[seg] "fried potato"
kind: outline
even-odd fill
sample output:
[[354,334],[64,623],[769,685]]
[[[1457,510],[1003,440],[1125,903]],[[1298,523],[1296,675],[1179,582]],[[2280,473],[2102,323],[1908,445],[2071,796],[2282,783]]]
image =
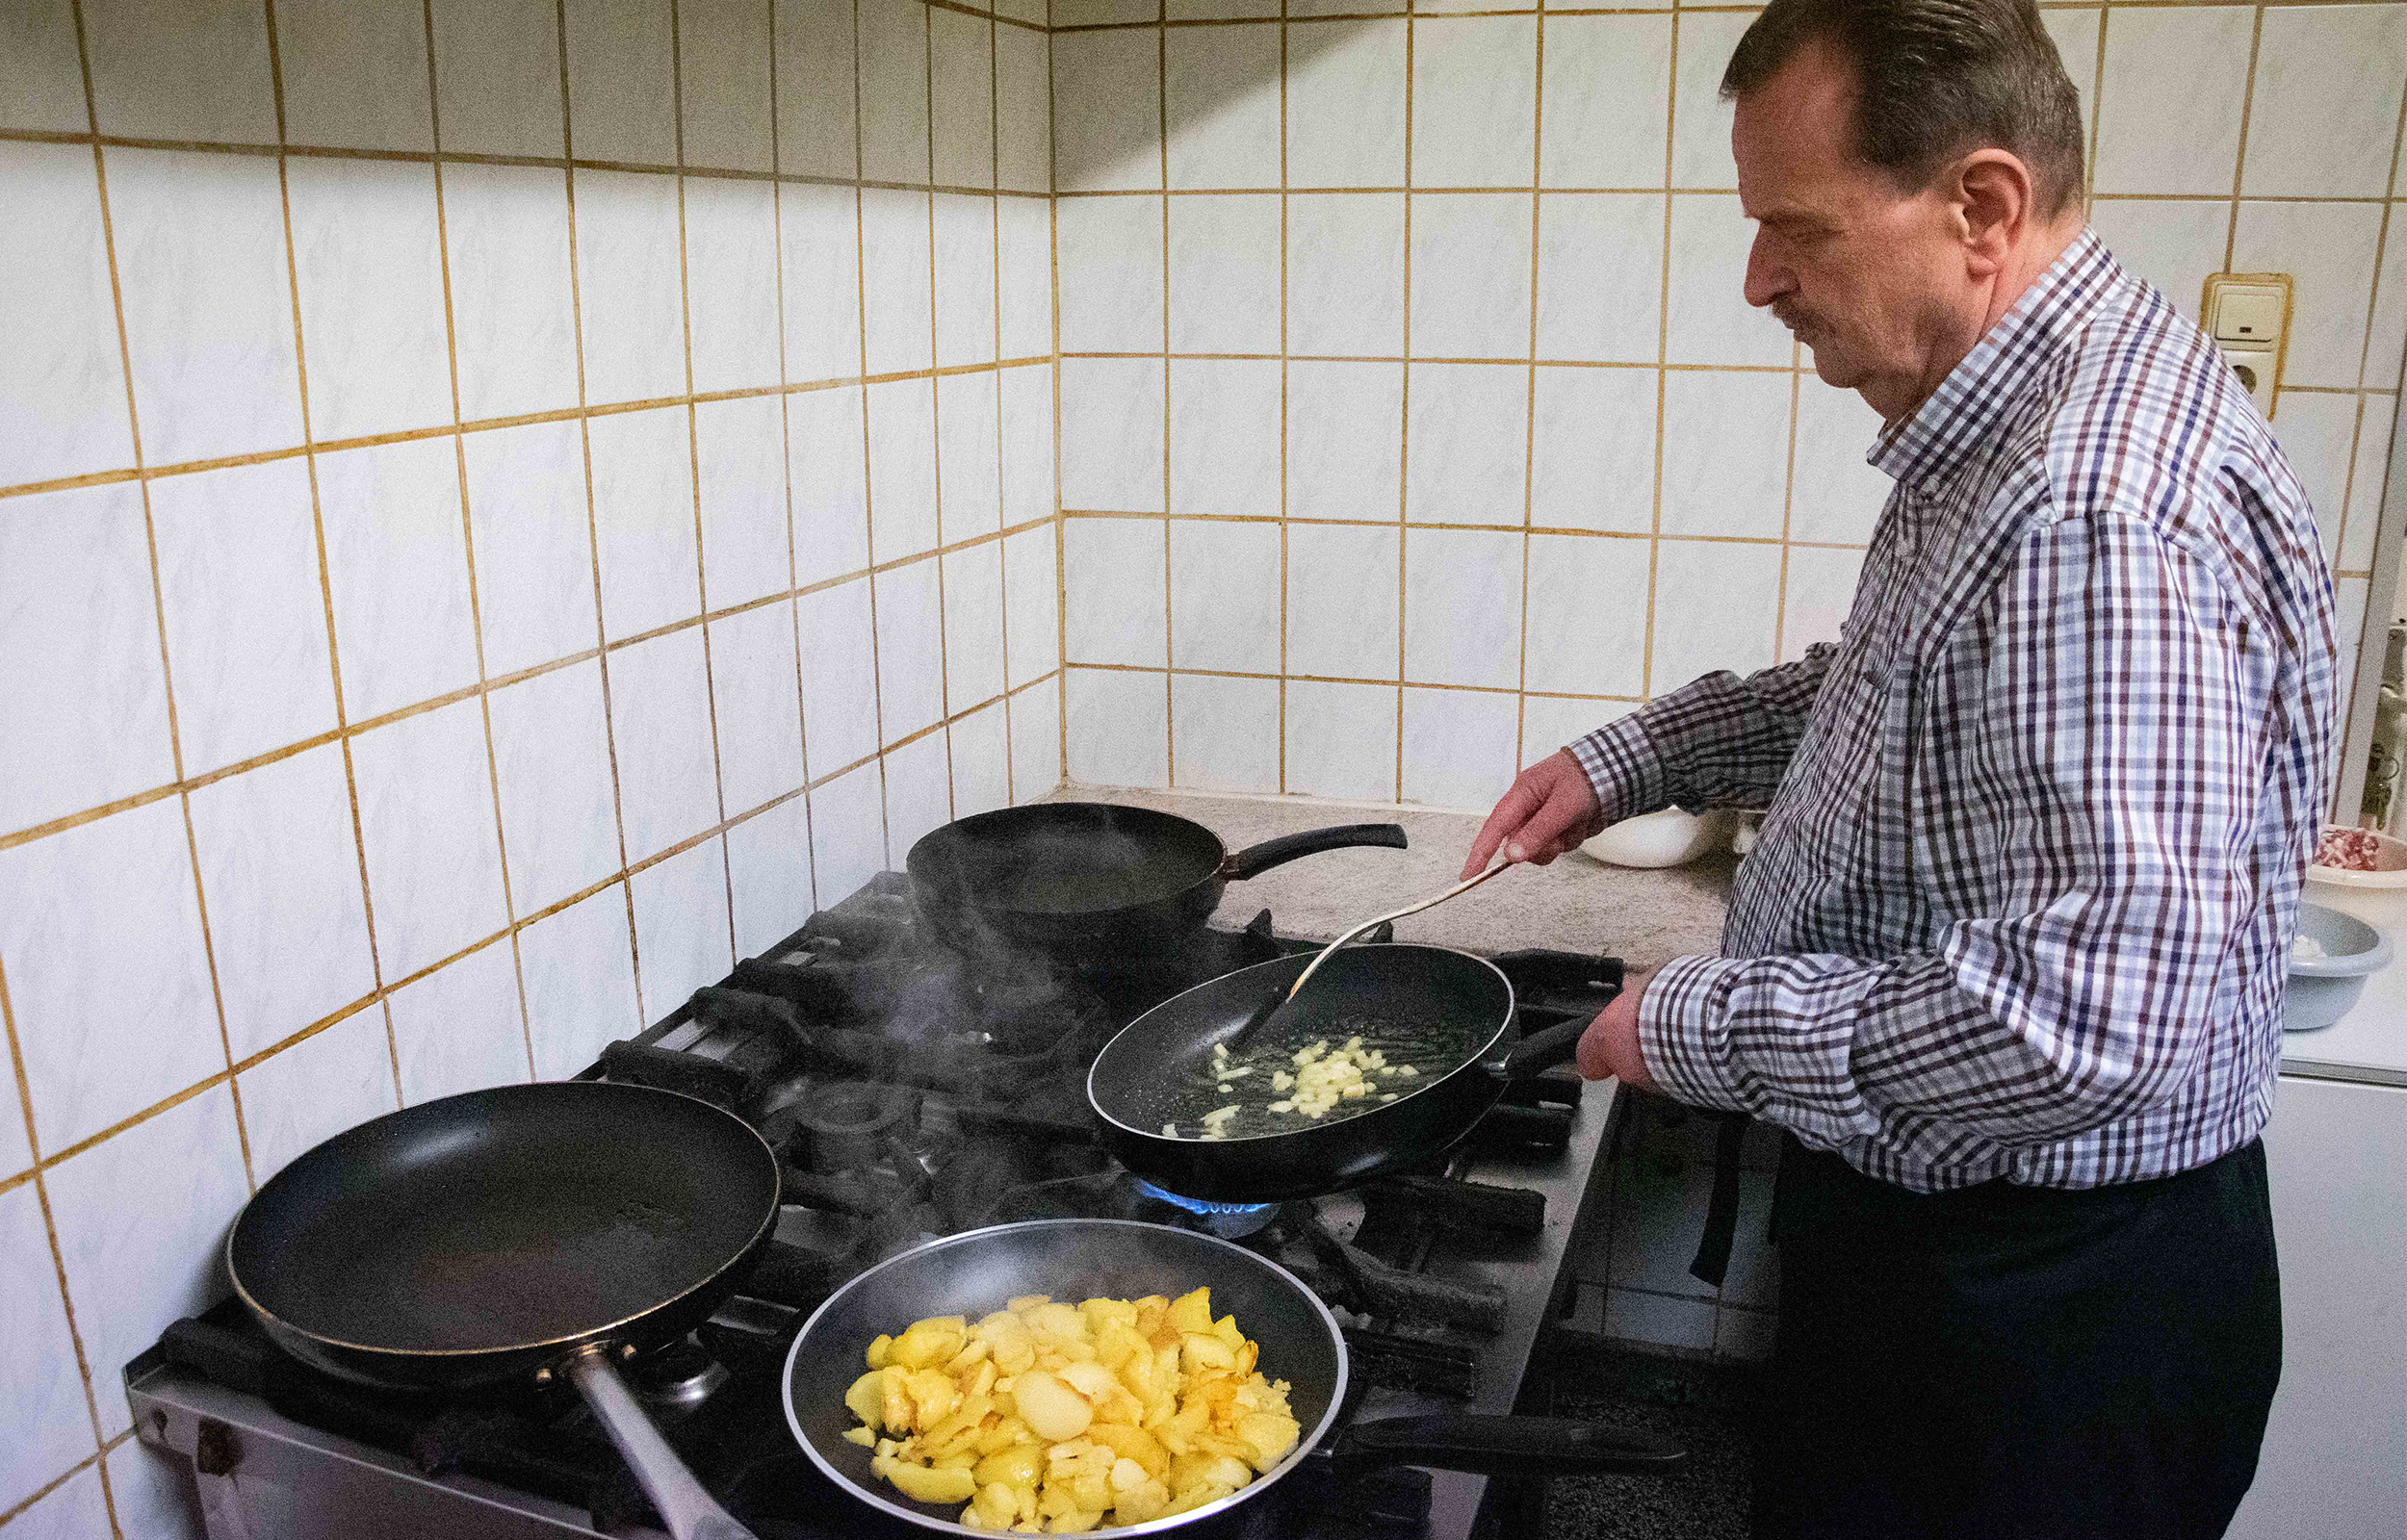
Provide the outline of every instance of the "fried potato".
[[1301,1438],[1283,1381],[1269,1381],[1256,1370],[1259,1348],[1229,1316],[1214,1318],[1207,1287],[1178,1296],[1062,1301],[1041,1295],[1020,1296],[972,1323],[964,1316],[930,1317],[870,1343],[864,1355],[870,1368],[846,1389],[843,1402],[861,1424],[843,1436],[873,1450],[872,1472],[916,1502],[962,1505],[957,1522],[980,1531],[1078,1533],[1185,1512],[1231,1494],[1279,1463]]

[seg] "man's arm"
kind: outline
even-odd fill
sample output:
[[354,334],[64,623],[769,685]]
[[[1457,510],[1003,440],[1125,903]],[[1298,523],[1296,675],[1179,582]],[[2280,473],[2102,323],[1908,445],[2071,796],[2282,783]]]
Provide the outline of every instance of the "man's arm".
[[1811,648],[1804,658],[1740,678],[1726,672],[1706,676],[1608,725],[1525,769],[1487,820],[1468,853],[1461,875],[1466,878],[1484,868],[1501,845],[1512,859],[1543,865],[1613,822],[1675,805],[1691,808],[1759,806],[1769,798],[1803,732],[1804,722],[1836,649],[1825,643]]
[[1974,1140],[2006,1145],[2055,1142],[2131,1115],[2180,1091],[2205,1043],[2233,1011],[2225,952],[2263,900],[2253,846],[2265,795],[2271,659],[2209,571],[2142,524],[2108,516],[2037,527],[1992,603],[1983,666],[1986,703],[1943,806],[1925,829],[1938,906],[1957,915],[1931,949],[1875,962],[1826,955],[1677,959],[1653,979],[1637,1006],[1638,1044],[1653,1080],[1683,1101],[1752,1111],[1827,1147],[1874,1136],[1940,1156]]

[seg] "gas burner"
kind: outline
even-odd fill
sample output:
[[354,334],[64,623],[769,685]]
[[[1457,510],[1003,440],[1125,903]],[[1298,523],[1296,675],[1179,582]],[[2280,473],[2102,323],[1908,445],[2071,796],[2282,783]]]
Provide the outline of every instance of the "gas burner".
[[829,1173],[844,1172],[875,1161],[891,1140],[907,1139],[917,1130],[919,1092],[907,1086],[861,1081],[841,1081],[818,1087],[791,1110],[798,1159],[812,1170]]
[[1269,1203],[1240,1204],[1197,1199],[1171,1193],[1144,1179],[1131,1177],[1134,1188],[1143,1196],[1178,1209],[1202,1219],[1206,1232],[1225,1239],[1237,1239],[1256,1233],[1270,1223],[1277,1211],[1277,1205]]
[[690,1413],[730,1378],[730,1373],[691,1337],[675,1341],[634,1361],[628,1368],[639,1399],[656,1414],[673,1418]]

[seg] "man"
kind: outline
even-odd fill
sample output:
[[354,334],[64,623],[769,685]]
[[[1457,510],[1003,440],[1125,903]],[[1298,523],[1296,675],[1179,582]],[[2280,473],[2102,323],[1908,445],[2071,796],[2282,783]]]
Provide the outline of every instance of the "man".
[[1773,1227],[1783,1257],[1782,1324],[1756,1498],[1759,1534],[1944,1540],[2217,1536],[2250,1481],[2279,1363],[2278,1293],[2259,1133],[2271,1107],[2288,943],[2332,753],[2332,610],[2309,506],[2260,419],[2210,345],[2084,230],[2078,100],[2030,0],[1771,0],[1725,71],[1744,211],[1758,223],[1744,295],[1793,328],[1826,382],[1857,390],[1887,422],[1868,458],[1894,479],[1840,643],[1744,680],[1717,673],[1659,699],[1523,773],[1469,852],[1545,861],[1614,820],[1665,807],[1766,806],[1760,840],[1735,881],[1721,956],[1681,958],[1631,983],[1582,1041],[1582,1071],[1770,1120],[1790,1133]]

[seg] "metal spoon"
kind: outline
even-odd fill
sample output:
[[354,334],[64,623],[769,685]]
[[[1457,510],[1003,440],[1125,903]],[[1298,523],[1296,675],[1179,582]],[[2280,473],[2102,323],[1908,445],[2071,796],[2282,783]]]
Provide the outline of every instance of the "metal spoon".
[[1364,920],[1335,937],[1314,958],[1286,992],[1265,997],[1229,1038],[1221,1040],[1229,1053],[1234,1055],[1248,1045],[1267,1022],[1286,1009],[1316,971],[1343,944],[1383,924],[1422,911],[1470,890],[1517,863],[1503,858],[1490,867],[1443,890],[1388,912]]

